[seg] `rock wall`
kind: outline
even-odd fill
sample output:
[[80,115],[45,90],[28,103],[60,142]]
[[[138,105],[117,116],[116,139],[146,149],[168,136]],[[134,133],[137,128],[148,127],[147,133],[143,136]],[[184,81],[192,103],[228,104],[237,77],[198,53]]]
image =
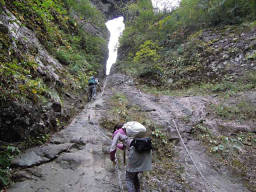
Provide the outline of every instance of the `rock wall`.
[[[0,15],[0,23],[1,35],[6,34],[12,43],[10,45],[13,51],[9,53],[9,57],[16,57],[28,55],[33,56],[37,64],[37,67],[34,72],[37,78],[42,78],[44,82],[48,82],[50,88],[52,92],[56,93],[56,97],[47,95],[48,101],[44,102],[35,103],[27,101],[22,103],[22,102],[8,98],[5,100],[1,100],[0,127],[0,140],[9,141],[15,141],[22,140],[28,137],[47,133],[51,130],[57,129],[57,120],[63,118],[69,118],[68,111],[65,111],[66,106],[62,103],[60,93],[58,93],[58,89],[64,86],[62,77],[67,71],[61,64],[59,61],[49,54],[47,50],[41,45],[34,32],[22,25],[22,24],[12,13],[5,9],[5,12]],[[32,54],[34,50],[37,54]],[[49,94],[45,92],[44,94]]]
[[124,15],[121,9],[125,7],[128,4],[134,2],[136,2],[136,0],[99,0],[91,0],[92,4],[96,6],[102,13],[104,13],[108,19],[109,20],[119,16]]
[[[49,35],[46,27],[43,22],[47,22],[43,17],[55,18],[49,21],[57,24],[60,30],[70,34],[70,39],[79,33],[77,25],[81,27],[86,34],[90,34],[96,38],[106,40],[105,45],[100,48],[103,56],[97,73],[104,78],[104,65],[107,59],[107,42],[109,35],[106,28],[98,23],[94,24],[92,19],[84,18],[74,11],[63,5],[71,14],[65,17],[53,11],[46,13],[40,19],[40,15],[33,15],[37,11],[32,2],[27,4],[22,1],[17,2],[6,2],[6,7],[1,7],[0,18],[0,74],[6,74],[6,76],[0,76],[0,90],[3,91],[0,98],[0,141],[13,142],[33,139],[33,138],[50,133],[64,127],[67,122],[79,111],[82,109],[87,99],[87,86],[78,81],[86,81],[86,76],[78,78],[79,74],[72,74],[72,69],[66,63],[59,59],[53,51],[65,48],[66,50],[70,49],[69,45],[63,40],[65,36],[56,30],[56,37],[46,37]],[[91,0],[92,5],[102,13],[102,20],[111,19],[122,14],[120,9],[127,4],[134,1],[104,0],[101,1]],[[23,12],[29,7],[25,6],[32,6],[33,9],[30,14],[31,18]],[[85,50],[95,52],[94,48]],[[48,47],[48,45],[52,45],[54,49]],[[86,43],[80,46],[87,46]],[[65,51],[62,57],[65,57]],[[68,18],[72,17],[73,21]],[[30,66],[26,66],[28,62]],[[35,3],[35,6],[40,6]],[[88,63],[88,61],[83,62]]]
[[252,71],[256,70],[256,62],[255,64],[256,52],[255,50],[256,46],[256,40],[255,27],[250,28],[249,26],[226,26],[221,28],[204,30],[198,33],[198,36],[195,38],[192,37],[192,41],[187,44],[192,43],[197,44],[197,48],[201,58],[202,62],[205,67],[209,68],[209,72],[205,74],[208,76],[220,76],[223,74],[240,75],[248,71]]

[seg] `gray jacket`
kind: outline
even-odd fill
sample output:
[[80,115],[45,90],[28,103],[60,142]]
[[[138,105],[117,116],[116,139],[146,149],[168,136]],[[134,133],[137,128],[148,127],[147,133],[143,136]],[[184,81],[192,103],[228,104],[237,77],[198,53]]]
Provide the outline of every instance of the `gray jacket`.
[[140,153],[136,152],[134,146],[129,147],[132,141],[132,138],[130,138],[125,135],[119,133],[115,135],[112,141],[112,146],[111,144],[110,152],[112,152],[116,150],[116,147],[119,140],[123,142],[123,143],[126,147],[127,150],[128,148],[128,158],[126,170],[129,172],[139,172],[148,171],[152,170],[152,151]]

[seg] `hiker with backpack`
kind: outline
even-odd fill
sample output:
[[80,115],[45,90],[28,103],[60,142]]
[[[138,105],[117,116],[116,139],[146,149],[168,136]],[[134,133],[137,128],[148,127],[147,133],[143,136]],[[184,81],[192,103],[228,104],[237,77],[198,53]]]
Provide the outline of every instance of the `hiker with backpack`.
[[[128,149],[128,159],[126,169],[126,181],[128,192],[140,192],[140,184],[138,174],[144,171],[148,171],[152,170],[152,146],[150,138],[145,138],[146,129],[141,123],[134,121],[125,123],[120,129],[120,127],[114,132],[111,146],[110,151],[110,157],[111,161],[115,162],[116,160],[115,153],[116,155],[116,147],[123,150]],[[123,145],[118,144],[118,141],[121,141]]]
[[93,76],[89,78],[88,82],[89,88],[88,97],[88,101],[91,101],[92,99],[96,99],[96,87],[98,84],[98,79]]

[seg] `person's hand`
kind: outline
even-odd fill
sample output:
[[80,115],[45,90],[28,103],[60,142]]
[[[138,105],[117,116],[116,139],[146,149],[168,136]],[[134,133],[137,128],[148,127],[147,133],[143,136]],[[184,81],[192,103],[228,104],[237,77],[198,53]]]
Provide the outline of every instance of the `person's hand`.
[[115,150],[111,152],[110,153],[110,160],[115,163],[115,156],[116,150]]
[[119,149],[124,150],[125,150],[125,145],[121,143],[118,143],[117,146]]

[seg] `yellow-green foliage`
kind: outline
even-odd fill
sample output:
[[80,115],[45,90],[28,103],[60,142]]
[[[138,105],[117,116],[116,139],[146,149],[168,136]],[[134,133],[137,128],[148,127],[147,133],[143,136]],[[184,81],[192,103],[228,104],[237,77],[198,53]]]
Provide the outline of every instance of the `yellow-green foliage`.
[[159,30],[163,30],[164,28],[168,23],[171,18],[171,16],[167,16],[165,17],[161,20],[158,22],[159,28]]
[[146,40],[139,48],[139,51],[136,52],[136,56],[134,58],[134,62],[139,63],[155,63],[158,59],[159,61],[160,57],[158,53],[159,47],[157,44],[150,40]]
[[40,39],[48,41],[51,41],[52,46],[58,45],[61,40],[61,36],[60,31],[55,23],[55,20],[58,20],[63,27],[67,27],[67,22],[69,18],[68,17],[66,9],[63,9],[63,3],[60,1],[56,2],[52,0],[41,1],[39,0],[30,0],[26,1],[22,0],[12,0],[9,2],[8,0],[7,4],[8,8],[10,8],[17,17],[19,19],[31,28],[32,28],[43,33],[48,33],[43,35],[42,33],[37,34]]
[[73,9],[78,13],[81,15],[81,19],[85,19],[95,24],[95,25],[103,27],[105,22],[103,13],[102,13],[98,10],[93,7],[91,2],[89,1],[91,0],[78,0],[80,1],[74,0],[62,0],[66,5],[68,7]]
[[[127,17],[126,30],[125,30],[122,38],[121,41],[123,45],[128,45],[133,48],[134,47],[137,48],[148,38],[144,35],[146,34],[151,35],[150,33],[144,33],[146,29],[150,29],[149,28],[155,21],[155,16],[152,8],[152,4],[150,0],[143,0],[130,4],[128,4],[125,11],[125,17]],[[154,33],[153,30],[149,30],[153,33]],[[131,50],[134,51],[133,49]]]
[[0,0],[0,4],[1,6],[5,6],[5,1],[4,0]]
[[[44,1],[38,0],[11,0],[6,3],[7,8],[12,12],[21,23],[33,31],[37,37],[47,50],[63,64],[63,71],[58,71],[61,78],[60,79],[63,84],[62,89],[75,91],[79,91],[82,88],[86,88],[87,79],[91,74],[95,74],[104,58],[104,54],[102,52],[105,42],[102,38],[94,36],[83,31],[76,21],[72,17],[70,13],[73,9],[78,10],[78,14],[82,20],[85,15],[87,20],[99,27],[104,26],[104,19],[100,13],[99,15],[95,8],[90,5],[88,0],[80,1],[76,4],[74,0],[48,0]],[[37,65],[29,68],[23,66],[23,63],[32,63],[35,61],[30,62],[32,56],[28,55],[17,58],[13,50],[8,51],[12,40],[6,37],[6,35],[0,35],[1,55],[1,71],[9,71],[7,74],[16,76],[10,78],[12,82],[16,86],[12,86],[2,81],[1,84],[2,89],[9,90],[5,92],[7,94],[24,96],[34,100],[36,99],[30,95],[38,95],[42,94],[42,90],[39,88],[32,88],[32,81],[38,82],[38,85],[43,85],[44,83],[37,71]],[[17,84],[24,83],[25,87],[21,86],[19,91]],[[30,54],[33,55],[33,50],[30,50]],[[8,78],[7,76],[2,76],[2,78]],[[44,88],[47,93],[47,87],[44,87]],[[84,14],[79,15],[84,11]]]
[[144,113],[140,111],[140,107],[135,105],[132,106],[128,105],[128,100],[124,94],[114,91],[113,96],[109,101],[111,108],[104,118],[101,121],[101,125],[105,128],[109,129],[113,129],[114,125],[118,123],[124,123],[128,121],[137,121],[146,125],[148,124],[147,117],[146,119],[145,113]]
[[[65,124],[69,117],[71,117],[79,110],[74,107],[69,109],[63,101],[67,99],[64,95],[76,95],[76,99],[78,98],[82,100],[87,94],[79,94],[86,89],[88,77],[96,74],[104,57],[103,48],[106,43],[104,39],[91,34],[87,34],[72,16],[76,13],[80,20],[85,20],[96,26],[99,30],[104,28],[104,17],[93,7],[89,4],[89,0],[84,0],[80,1],[72,0],[0,0],[0,14],[4,5],[19,20],[14,22],[21,23],[21,27],[27,27],[34,33],[42,45],[52,56],[57,58],[63,66],[57,69],[49,63],[47,63],[47,59],[41,59],[44,65],[52,68],[57,77],[56,80],[47,69],[41,74],[39,68],[44,70],[42,66],[37,64],[35,57],[38,53],[37,47],[26,46],[27,49],[24,49],[23,41],[13,38],[7,28],[2,27],[0,33],[0,105],[9,106],[14,102],[23,107],[25,103],[28,110],[30,110],[30,106],[36,106],[39,110],[44,108],[49,103],[55,101],[59,102],[65,110],[68,118],[62,119],[63,116],[58,116],[56,129]],[[10,183],[10,161],[13,155],[7,149],[7,153],[3,153],[3,146],[0,155],[0,188]],[[49,138],[48,135],[35,135],[37,131],[31,136],[28,128],[24,127],[26,131],[26,138],[25,147],[43,143]],[[14,152],[15,148],[9,148]],[[41,128],[37,127],[39,133]],[[67,4],[72,2],[77,4]],[[74,9],[79,11],[75,13]],[[17,46],[11,46],[15,43]],[[40,115],[36,119],[40,119]]]
[[[86,15],[86,20],[92,22],[94,25],[102,28],[104,25],[104,20],[102,15],[98,13],[96,9],[90,6],[89,1],[85,0],[76,4],[72,1],[56,0],[58,1],[49,0],[45,1],[35,0],[23,1],[25,0],[12,0],[7,3],[8,8],[15,14],[18,19],[31,29],[31,28],[35,31],[38,38],[45,46],[48,51],[54,55],[59,56],[59,51],[67,54],[66,58],[59,58],[66,64],[66,60],[76,65],[83,60],[85,61],[84,66],[86,66],[86,60],[94,65],[96,65],[103,61],[102,50],[105,44],[105,40],[91,35],[84,32],[78,24],[69,13],[74,5],[77,10],[79,5],[79,13],[83,12],[85,14],[81,14],[81,18]],[[73,58],[69,56],[73,54]]]
[[[220,24],[235,24],[247,21],[255,20],[256,16],[256,5],[255,1],[231,0],[209,0],[205,1],[197,0],[181,0],[180,6],[171,12],[154,14],[151,9],[153,8],[147,5],[147,0],[139,1],[129,6],[128,7],[127,15],[128,21],[126,25],[126,29],[122,38],[121,47],[128,50],[127,47],[129,47],[129,51],[125,52],[126,56],[130,55],[137,57],[133,61],[139,61],[146,50],[143,50],[140,54],[138,50],[141,44],[142,44],[146,41],[160,42],[158,46],[163,47],[160,51],[165,58],[166,55],[165,50],[175,51],[178,46],[184,42],[191,33],[206,27],[219,25]],[[201,34],[201,31],[191,36],[191,40]],[[194,50],[190,50],[192,58]],[[136,14],[136,17],[132,16]]]
[[256,26],[256,21],[254,21],[250,23],[249,25],[253,30]]
[[201,35],[203,31],[204,30],[200,30],[195,33],[191,35],[190,34],[189,40],[194,40],[198,39],[199,35],[200,37]]
[[16,0],[12,3],[16,6],[21,8],[25,10],[28,10],[28,7],[32,9],[35,14],[36,14],[44,20],[44,21],[48,20],[53,20],[54,18],[52,14],[51,15],[51,11],[55,11],[59,14],[66,14],[67,12],[66,10],[62,8],[63,6],[63,4],[60,0],[57,4],[55,1],[51,0],[46,0],[42,1],[38,0],[27,0],[25,5],[23,1]]
[[127,14],[131,16],[136,16],[139,11],[139,7],[138,4],[134,3],[133,3],[129,5],[128,4],[127,10]]
[[48,89],[45,83],[39,78],[34,79],[32,76],[34,71],[37,67],[36,63],[23,62],[19,63],[15,60],[10,63],[0,63],[0,81],[1,97],[0,99],[9,100],[19,100],[23,97],[22,101],[24,98],[28,98],[34,102],[38,102],[39,97],[40,97],[46,93]]

